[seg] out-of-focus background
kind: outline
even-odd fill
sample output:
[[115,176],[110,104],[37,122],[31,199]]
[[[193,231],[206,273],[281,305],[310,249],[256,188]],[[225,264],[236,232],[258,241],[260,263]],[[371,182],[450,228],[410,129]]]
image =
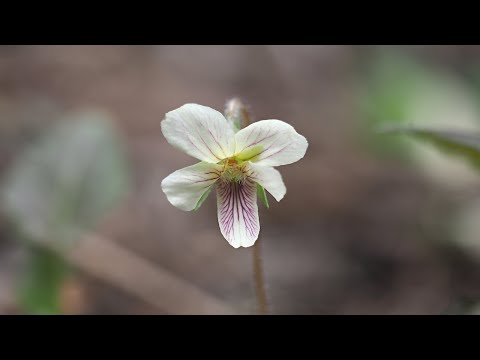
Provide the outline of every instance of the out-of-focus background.
[[292,124],[310,143],[305,159],[280,169],[288,190],[285,198],[278,204],[270,197],[269,211],[259,202],[262,250],[272,314],[439,314],[478,313],[480,307],[480,173],[460,158],[449,156],[426,144],[377,131],[384,124],[414,125],[480,133],[480,46],[4,46],[0,48],[0,314],[194,314],[255,313],[256,302],[252,280],[252,249],[234,249],[224,240],[218,228],[214,193],[197,212],[182,212],[169,204],[161,189],[161,180],[172,172],[198,161],[171,147],[159,131],[165,113],[189,102],[199,103],[222,111],[226,100],[236,95],[249,105],[255,120],[276,118]]

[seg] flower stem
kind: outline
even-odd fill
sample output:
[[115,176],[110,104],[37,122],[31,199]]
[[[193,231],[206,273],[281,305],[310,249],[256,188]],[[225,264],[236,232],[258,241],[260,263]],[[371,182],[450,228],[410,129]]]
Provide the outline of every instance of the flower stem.
[[253,265],[254,279],[255,289],[257,300],[257,310],[259,314],[264,315],[269,314],[268,302],[267,297],[265,281],[262,259],[261,254],[261,250],[260,235],[256,243],[253,247],[252,253],[253,257]]
[[[260,234],[252,251],[253,261],[254,282],[257,301],[257,310],[259,314],[264,315],[269,314],[268,304],[263,266],[261,253]],[[252,118],[247,107],[245,105],[239,98],[233,98],[226,103],[225,116],[241,128],[245,128],[252,123]]]

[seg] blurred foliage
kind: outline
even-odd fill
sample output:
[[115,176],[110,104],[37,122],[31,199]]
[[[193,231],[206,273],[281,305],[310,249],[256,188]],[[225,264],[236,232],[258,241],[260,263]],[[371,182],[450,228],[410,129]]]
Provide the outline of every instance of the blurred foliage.
[[127,192],[129,181],[128,176],[129,172],[120,140],[106,115],[96,112],[85,112],[61,120],[57,125],[47,131],[44,137],[29,147],[18,159],[7,176],[3,193],[4,197],[3,205],[5,210],[18,225],[24,236],[40,241],[55,241],[57,246],[65,246],[67,239],[71,240],[72,230],[89,228]]
[[364,144],[375,152],[381,154],[394,155],[401,155],[406,149],[405,143],[401,140],[397,141],[393,141],[372,135],[371,129],[378,125],[386,122],[393,123],[404,123],[408,121],[408,108],[412,100],[412,96],[415,92],[415,88],[418,82],[425,77],[423,70],[418,64],[406,57],[395,55],[389,52],[382,52],[375,57],[370,63],[364,74],[362,74],[361,82],[365,90],[361,95],[359,104],[362,116],[366,121],[366,125],[364,134],[367,138]]
[[[398,138],[410,138],[434,148],[438,151],[439,156],[445,156],[448,160],[457,162],[461,160],[471,166],[476,172],[475,176],[477,179],[480,168],[480,131],[473,128],[461,127],[466,123],[454,124],[456,129],[452,130],[453,126],[447,126],[441,123],[436,126],[432,125],[425,127],[391,123],[378,126],[380,133],[405,135]],[[480,203],[477,196],[465,198],[457,204],[451,216],[445,220],[451,227],[447,232],[452,245],[462,248],[476,259],[480,258],[480,243],[478,237],[479,227]],[[476,299],[459,299],[446,310],[445,314],[479,314],[480,305]],[[476,86],[472,86],[470,93],[475,100],[473,106],[477,117],[480,104],[480,81]],[[451,183],[455,183],[460,174],[456,171],[452,171],[452,167],[444,166],[443,171],[448,174]],[[416,156],[421,156],[420,148],[411,147],[410,152]],[[462,117],[462,112],[458,104],[456,105],[449,104],[454,110],[458,111],[458,116]],[[456,118],[454,111],[450,114],[452,124]],[[392,137],[386,136],[385,141]],[[439,173],[433,173],[434,177]],[[439,162],[440,167],[443,162]]]
[[[472,86],[454,73],[438,66],[427,66],[403,53],[383,49],[376,52],[362,77],[362,84],[360,100],[360,109],[364,121],[362,131],[366,147],[376,155],[390,160],[399,159],[413,165],[432,182],[446,188],[461,189],[480,184],[479,176],[468,165],[453,158],[444,155],[429,144],[413,141],[408,137],[378,136],[377,128],[394,128],[437,129],[449,133],[480,133],[480,108]],[[428,138],[444,149],[449,146],[450,151],[460,152],[460,146],[457,142],[454,147],[452,142],[428,135],[424,132],[416,132],[416,137]],[[463,146],[463,153],[472,152]]]
[[410,125],[421,126],[438,124],[450,127],[467,127],[471,129],[479,128],[478,116],[476,103],[470,87],[449,73],[439,68],[424,65],[403,53],[382,50],[376,53],[362,77],[362,84],[364,90],[360,99],[360,109],[366,124],[366,145],[373,151],[379,155],[393,156],[403,158],[410,158],[417,155],[417,148],[412,147],[411,143],[401,138],[394,139],[377,136],[372,130],[381,125]]
[[480,134],[470,134],[451,131],[447,131],[396,126],[397,127],[384,127],[381,132],[389,133],[404,134],[430,143],[446,153],[459,156],[469,162],[480,170]]
[[45,131],[45,135],[29,147],[20,155],[7,175],[3,192],[2,207],[19,229],[19,238],[24,239],[29,251],[29,260],[19,295],[21,303],[29,313],[57,313],[59,309],[59,290],[68,268],[61,257],[46,249],[39,247],[39,244],[49,244],[60,250],[68,248],[78,235],[78,231],[86,230],[90,228],[127,193],[129,186],[129,171],[122,143],[108,116],[100,112],[90,111],[76,114],[61,119],[55,126]]
[[69,269],[68,265],[62,257],[43,247],[31,244],[29,248],[29,257],[27,260],[27,265],[24,270],[22,280],[19,286],[19,302],[21,306],[27,313],[34,314],[56,314],[61,313],[60,294],[63,281],[68,274]]

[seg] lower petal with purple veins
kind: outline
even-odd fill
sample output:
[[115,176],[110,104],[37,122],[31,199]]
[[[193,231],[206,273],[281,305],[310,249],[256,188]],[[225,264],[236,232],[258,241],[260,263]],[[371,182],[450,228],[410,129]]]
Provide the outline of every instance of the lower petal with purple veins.
[[258,238],[260,227],[258,214],[256,184],[247,178],[245,181],[239,182],[218,181],[217,186],[217,208],[219,225],[222,234],[229,243],[235,248],[252,246]]

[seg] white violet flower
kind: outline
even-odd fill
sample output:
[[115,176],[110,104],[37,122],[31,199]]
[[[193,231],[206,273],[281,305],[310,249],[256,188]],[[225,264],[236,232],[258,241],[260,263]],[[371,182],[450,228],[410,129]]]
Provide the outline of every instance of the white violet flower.
[[257,203],[257,185],[262,192],[264,188],[279,202],[287,192],[280,173],[272,167],[294,163],[304,157],[308,144],[304,136],[298,134],[292,126],[280,120],[264,120],[255,122],[240,130],[221,113],[211,108],[196,104],[186,104],[175,110],[168,112],[161,124],[162,133],[171,145],[200,160],[200,163],[175,171],[163,180],[161,186],[170,203],[181,210],[188,211],[198,209],[215,185],[217,194],[217,214],[221,233],[234,248],[252,246],[258,238],[260,228]]

